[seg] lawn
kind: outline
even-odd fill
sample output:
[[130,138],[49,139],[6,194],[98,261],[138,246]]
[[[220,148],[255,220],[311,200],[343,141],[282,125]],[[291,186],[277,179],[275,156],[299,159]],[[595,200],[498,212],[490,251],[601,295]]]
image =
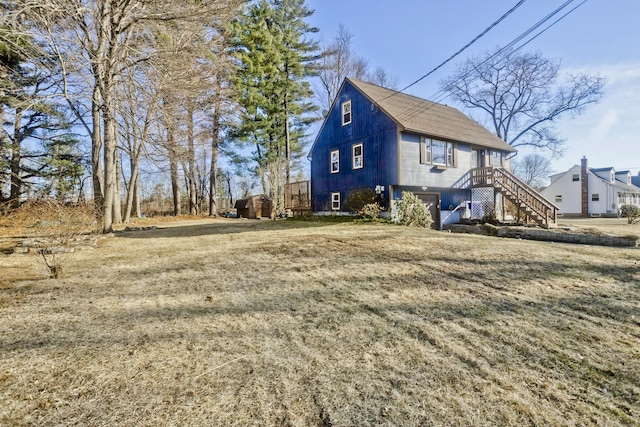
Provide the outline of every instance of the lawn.
[[42,277],[37,259],[29,255],[0,256],[0,425],[107,425],[130,426],[200,425],[241,426],[433,426],[635,426],[640,425],[640,249],[607,248],[462,235],[379,224],[221,219],[161,224],[158,230],[125,232],[101,240],[98,248],[67,254],[64,278],[57,280]]

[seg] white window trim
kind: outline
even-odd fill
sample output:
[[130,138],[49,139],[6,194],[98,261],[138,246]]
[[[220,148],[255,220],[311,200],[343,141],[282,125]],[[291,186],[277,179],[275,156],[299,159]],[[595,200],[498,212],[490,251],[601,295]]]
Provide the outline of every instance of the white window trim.
[[[336,211],[340,210],[340,193],[338,192],[332,192],[331,195],[331,209],[332,211]],[[335,204],[337,201],[337,205]]]
[[[332,174],[335,173],[339,173],[340,169],[340,155],[339,150],[332,150],[330,153],[330,171]],[[333,164],[334,166],[333,157],[334,153],[335,153],[337,157],[337,161],[336,163],[337,167],[334,171]]]
[[432,140],[429,138],[425,138],[424,141],[424,163],[428,164],[432,164],[433,157],[432,152]]
[[[453,168],[457,167],[456,160],[456,148],[454,143],[452,142],[445,141],[428,138],[423,138],[423,150],[421,154],[424,158],[422,163],[434,165],[440,167]],[[444,144],[444,162],[438,162],[434,161],[433,148],[435,143]]]
[[[363,149],[363,143],[357,143],[359,144],[354,144],[352,147],[352,169],[359,169],[363,168],[363,154],[364,156]],[[355,151],[357,147],[360,147],[360,155],[356,157]],[[356,158],[358,157],[360,158],[360,162],[359,166],[356,166]]]
[[[352,121],[352,107],[351,100],[346,100],[348,101],[343,102],[341,106],[341,108],[342,126],[349,125]],[[350,115],[347,117],[349,117],[348,121],[344,119],[347,114]]]
[[[503,154],[501,151],[495,150],[491,150],[490,157],[490,162],[492,166],[503,166]],[[499,164],[495,164],[495,156],[496,154],[499,155]]]

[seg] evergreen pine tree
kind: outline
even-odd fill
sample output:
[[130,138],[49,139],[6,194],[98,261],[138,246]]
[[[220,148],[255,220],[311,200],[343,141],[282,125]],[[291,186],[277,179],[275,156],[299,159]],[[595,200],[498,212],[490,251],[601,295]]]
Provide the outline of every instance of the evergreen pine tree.
[[[250,5],[246,12],[232,24],[232,44],[238,68],[234,83],[241,110],[241,116],[235,135],[241,142],[255,146],[255,171],[261,178],[264,190],[279,198],[284,183],[289,181],[291,172],[304,153],[307,127],[315,120],[312,114],[316,108],[312,102],[313,93],[307,78],[315,73],[318,45],[310,36],[317,31],[304,21],[313,13],[306,6],[304,0],[261,0]],[[274,206],[279,209],[279,200],[275,200]]]

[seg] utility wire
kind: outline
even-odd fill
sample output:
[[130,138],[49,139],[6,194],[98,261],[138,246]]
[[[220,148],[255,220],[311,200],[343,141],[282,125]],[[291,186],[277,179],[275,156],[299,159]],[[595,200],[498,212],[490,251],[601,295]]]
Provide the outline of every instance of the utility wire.
[[527,0],[520,0],[517,4],[504,14],[496,21],[488,27],[485,30],[447,59],[436,67],[412,83],[400,90],[379,101],[382,101],[405,91],[421,81],[445,65],[461,53],[468,48],[485,35],[491,30],[522,5]]
[[[554,21],[542,30],[514,49],[511,48],[560,12],[575,0],[568,0],[558,8],[546,16],[495,53],[474,68],[480,67],[506,52],[509,53],[499,60],[501,61],[507,59],[513,54],[518,51],[544,33],[588,1],[589,0],[584,0],[579,4]],[[429,98],[438,103],[447,98],[450,95],[445,91],[441,89]],[[459,78],[456,82],[461,80],[469,75],[472,70],[471,70]]]
[[[514,50],[512,47],[550,20],[568,6],[576,0],[567,0],[566,2],[540,20],[509,43],[474,68],[480,67],[488,62],[493,60],[506,52],[510,53],[499,60],[507,59],[514,53],[539,36],[588,1],[584,0],[579,4],[518,47]],[[409,119],[425,111],[430,107],[423,104],[418,104],[409,108],[403,113],[404,119]],[[433,99],[436,103],[440,102],[450,95],[441,89],[428,99]],[[472,70],[459,78],[458,81],[468,76]]]

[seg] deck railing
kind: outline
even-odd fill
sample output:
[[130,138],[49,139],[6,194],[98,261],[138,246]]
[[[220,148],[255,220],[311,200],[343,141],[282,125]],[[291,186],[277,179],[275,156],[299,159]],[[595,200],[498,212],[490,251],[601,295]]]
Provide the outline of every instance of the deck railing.
[[533,218],[541,225],[548,227],[557,223],[557,215],[559,208],[523,181],[503,168],[493,166],[476,168],[471,170],[471,187],[493,187],[508,198],[513,203],[531,213]]
[[289,209],[295,212],[311,211],[311,182],[307,180],[288,184],[285,184],[285,209]]

